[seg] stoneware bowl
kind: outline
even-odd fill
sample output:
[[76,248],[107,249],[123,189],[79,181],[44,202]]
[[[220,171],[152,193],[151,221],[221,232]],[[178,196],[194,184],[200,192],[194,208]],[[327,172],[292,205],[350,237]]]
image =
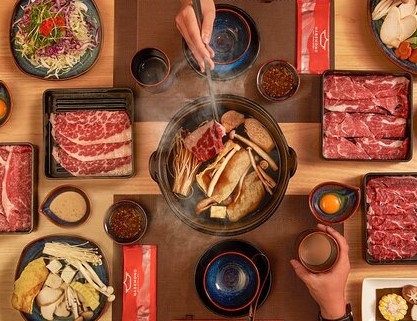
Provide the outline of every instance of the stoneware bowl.
[[283,101],[293,96],[297,92],[300,82],[299,76],[294,66],[283,60],[272,60],[263,64],[258,71],[257,78],[257,88],[260,94],[267,100],[275,102]]
[[169,58],[163,51],[157,48],[144,48],[137,52],[132,59],[131,64],[131,74],[140,86],[146,90],[153,93],[158,93],[166,90],[171,86],[173,79],[170,74],[171,72],[171,67]]
[[252,259],[241,253],[231,251],[222,253],[215,257],[208,265],[204,274],[204,289],[210,301],[217,307],[225,311],[233,311],[240,310],[250,305],[257,296],[260,288],[260,278],[258,269]]
[[104,219],[104,229],[113,241],[120,244],[131,244],[137,242],[144,235],[147,228],[147,216],[144,210],[138,203],[128,200],[122,200],[117,202],[116,202],[108,209]]
[[321,273],[330,270],[337,261],[339,256],[339,246],[336,240],[328,233],[318,230],[306,230],[299,235],[296,244],[297,250],[296,248],[298,259],[305,268],[314,273]]
[[233,63],[242,57],[249,48],[251,40],[251,32],[247,21],[237,11],[225,8],[220,8],[216,10],[216,17],[214,22],[212,36],[209,45],[214,50],[215,54],[213,58],[213,61],[218,64],[229,64]]
[[2,81],[0,81],[0,127],[4,125],[9,119],[11,114],[12,108],[12,101],[11,97],[10,92],[6,84]]
[[338,224],[343,222],[355,213],[360,204],[360,188],[336,182],[323,182],[313,188],[309,195],[309,206],[312,213],[317,220],[325,224]]

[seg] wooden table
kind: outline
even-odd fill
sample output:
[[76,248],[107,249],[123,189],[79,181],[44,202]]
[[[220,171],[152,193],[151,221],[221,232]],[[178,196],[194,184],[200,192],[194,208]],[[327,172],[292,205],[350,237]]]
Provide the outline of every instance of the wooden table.
[[[13,101],[13,114],[8,123],[0,129],[0,142],[30,142],[38,146],[40,151],[39,166],[38,199],[40,203],[49,191],[67,181],[46,179],[43,172],[42,101],[42,94],[45,89],[52,88],[97,87],[111,87],[113,82],[113,42],[114,2],[109,0],[96,0],[104,24],[104,41],[102,51],[98,62],[91,71],[76,79],[60,82],[54,82],[39,80],[24,74],[16,67],[10,54],[8,33],[10,20],[15,0],[2,0],[0,4],[0,79],[6,82],[10,89]],[[43,216],[39,216],[38,224],[32,233],[25,235],[0,237],[0,319],[6,321],[19,320],[21,315],[11,307],[10,300],[13,288],[13,278],[21,250],[30,241],[49,234],[73,234],[93,239],[107,255],[108,261],[113,259],[113,245],[102,228],[102,216],[113,200],[113,194],[159,194],[158,186],[150,178],[147,167],[150,154],[155,150],[166,123],[158,122],[135,123],[137,155],[136,156],[137,172],[135,177],[127,180],[77,180],[76,183],[88,193],[92,202],[92,214],[88,221],[81,227],[65,230],[56,226]],[[363,174],[376,171],[414,171],[417,166],[417,158],[405,163],[330,162],[322,160],[318,154],[320,125],[308,123],[286,123],[280,125],[287,139],[289,145],[297,151],[298,159],[298,170],[288,185],[287,195],[306,195],[318,183],[329,180],[335,180],[359,186]],[[398,70],[381,53],[374,43],[366,22],[366,0],[335,0],[335,35],[336,53],[335,68],[349,70]],[[417,277],[417,272],[414,266],[370,266],[363,259],[362,213],[358,211],[345,225],[345,234],[349,244],[352,269],[348,282],[347,299],[352,305],[356,320],[360,320],[361,292],[361,281],[367,277]],[[106,321],[111,320],[111,307],[103,316],[101,320]],[[415,146],[413,155],[417,154]]]

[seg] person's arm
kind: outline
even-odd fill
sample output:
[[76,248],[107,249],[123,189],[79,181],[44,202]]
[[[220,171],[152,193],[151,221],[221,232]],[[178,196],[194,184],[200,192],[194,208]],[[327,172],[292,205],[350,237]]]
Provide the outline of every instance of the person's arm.
[[338,242],[340,249],[340,255],[338,260],[334,266],[330,271],[322,273],[312,273],[305,269],[298,260],[291,260],[291,264],[296,274],[306,285],[312,297],[316,301],[320,308],[321,318],[329,320],[336,320],[342,318],[346,315],[346,300],[345,295],[346,285],[350,269],[350,265],[348,253],[348,245],[346,239],[339,233],[331,227],[320,224],[317,225],[319,229],[332,235]]
[[212,59],[214,52],[209,46],[215,17],[215,6],[213,0],[201,0],[201,8],[203,17],[202,22],[202,27],[200,32],[192,2],[192,0],[181,0],[181,7],[176,16],[176,25],[179,30],[200,67],[201,71],[204,72],[205,68],[204,60],[206,59],[209,63],[211,69],[214,69],[214,63]]

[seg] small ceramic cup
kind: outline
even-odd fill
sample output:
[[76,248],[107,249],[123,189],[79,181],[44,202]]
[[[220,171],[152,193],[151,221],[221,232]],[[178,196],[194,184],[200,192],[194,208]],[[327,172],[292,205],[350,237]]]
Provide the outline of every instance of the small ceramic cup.
[[325,232],[318,230],[306,230],[299,235],[296,243],[298,259],[305,268],[314,273],[324,272],[330,270],[337,261],[339,257],[339,246],[335,238]]
[[283,101],[293,96],[298,90],[300,83],[300,78],[295,67],[290,64],[290,63],[283,60],[275,59],[263,64],[258,71],[257,78],[257,88],[260,94],[267,100],[275,102]]
[[239,252],[227,251],[213,258],[207,266],[204,273],[204,289],[209,300],[218,308],[224,311],[237,311],[245,308],[252,304],[258,295],[261,287],[261,283],[259,271],[254,261],[245,255]]
[[166,90],[171,86],[173,79],[171,76],[171,70],[170,61],[167,55],[161,50],[157,48],[144,48],[137,52],[133,58],[131,64],[131,73],[139,85],[149,92],[155,93],[159,93]]
[[123,245],[135,243],[141,239],[147,228],[147,217],[146,213],[138,203],[128,200],[120,200],[110,206],[104,218],[104,229],[112,240],[117,243]]

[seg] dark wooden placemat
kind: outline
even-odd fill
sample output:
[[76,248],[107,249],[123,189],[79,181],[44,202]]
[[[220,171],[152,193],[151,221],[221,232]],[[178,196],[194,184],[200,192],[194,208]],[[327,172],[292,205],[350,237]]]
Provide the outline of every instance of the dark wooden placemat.
[[[135,92],[135,115],[136,121],[168,121],[176,111],[190,101],[200,97],[208,95],[207,84],[205,78],[197,74],[187,63],[182,50],[182,38],[175,25],[175,16],[179,8],[179,1],[155,0],[116,0],[115,8],[114,87],[130,87]],[[271,113],[278,122],[320,122],[320,75],[301,75],[301,84],[297,93],[287,101],[279,103],[267,102],[256,90],[256,77],[257,71],[262,64],[273,58],[285,59],[295,65],[296,59],[296,0],[274,0],[270,1],[258,0],[222,0],[215,3],[232,4],[246,11],[256,23],[260,36],[260,53],[253,66],[239,77],[225,81],[215,81],[214,92],[219,93],[228,93],[249,98],[258,103]],[[130,63],[132,58],[137,51],[146,47],[156,47],[165,51],[171,61],[172,69],[175,79],[172,86],[165,92],[157,94],[149,93],[138,86],[130,73]],[[332,2],[330,39],[331,67],[334,63],[334,7]]]
[[[259,248],[267,255],[271,263],[272,279],[272,287],[268,297],[257,313],[257,318],[264,319],[269,318],[295,321],[316,320],[318,309],[316,304],[310,296],[306,287],[296,276],[289,262],[295,255],[295,242],[297,237],[302,231],[315,227],[317,223],[309,211],[308,202],[308,196],[285,196],[280,206],[270,219],[252,231],[236,236],[228,238],[208,235],[194,230],[185,224],[175,216],[161,195],[114,195],[114,201],[128,199],[136,201],[144,208],[148,215],[149,222],[148,229],[144,237],[140,240],[139,244],[156,244],[158,248],[157,287],[157,319],[163,321],[183,318],[191,315],[196,319],[218,319],[219,317],[206,308],[199,298],[194,285],[194,273],[195,267],[201,255],[210,247],[217,242],[228,239],[239,239],[247,241]],[[121,314],[121,301],[123,269],[122,246],[115,245],[112,275],[118,299],[113,304],[113,320],[120,320]],[[342,231],[344,226],[339,225],[337,230]]]

